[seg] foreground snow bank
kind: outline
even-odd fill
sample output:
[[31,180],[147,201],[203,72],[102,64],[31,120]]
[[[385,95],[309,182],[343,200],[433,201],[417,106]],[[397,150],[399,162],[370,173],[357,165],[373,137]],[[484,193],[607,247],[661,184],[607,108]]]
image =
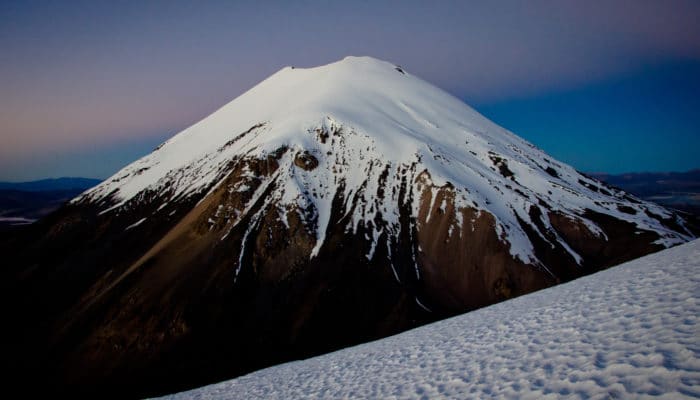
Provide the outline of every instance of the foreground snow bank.
[[172,398],[279,398],[430,398],[451,397],[558,398],[564,395],[583,398],[624,398],[650,395],[671,398],[700,397],[700,257],[700,241],[694,241],[575,281],[384,339],[310,359],[276,366],[225,382],[178,394]]

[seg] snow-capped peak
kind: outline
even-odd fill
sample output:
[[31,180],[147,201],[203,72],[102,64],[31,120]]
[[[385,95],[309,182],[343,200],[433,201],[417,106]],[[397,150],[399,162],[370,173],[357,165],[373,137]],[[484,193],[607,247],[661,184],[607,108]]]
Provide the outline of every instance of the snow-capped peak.
[[[459,100],[439,89],[411,75],[403,68],[369,57],[347,57],[343,60],[327,65],[308,69],[285,67],[201,121],[184,130],[167,141],[155,152],[126,167],[93,191],[94,195],[111,193],[116,188],[115,198],[125,201],[164,178],[167,173],[187,166],[215,153],[225,144],[236,136],[259,124],[269,124],[268,132],[255,143],[313,145],[303,133],[319,124],[327,116],[360,132],[371,132],[379,152],[387,156],[411,154],[424,143],[434,143],[449,147],[464,144],[464,132],[477,132],[482,136],[492,133],[503,136],[508,134]],[[194,185],[182,190],[193,190],[207,182],[201,180]]]
[[[495,217],[495,229],[509,246],[511,254],[526,263],[539,263],[521,221],[536,226],[550,227],[547,212],[558,212],[575,217],[596,235],[604,235],[597,225],[583,216],[584,210],[592,210],[634,223],[640,229],[658,232],[664,245],[680,243],[692,237],[666,228],[658,218],[672,218],[663,208],[636,200],[630,202],[626,194],[601,187],[599,183],[554,160],[536,147],[493,123],[452,95],[412,75],[402,67],[369,57],[347,57],[341,61],[313,68],[285,67],[204,119],[171,138],[153,152],[123,169],[102,184],[73,201],[100,203],[106,212],[117,209],[147,193],[153,193],[161,202],[169,202],[211,190],[230,172],[231,162],[243,159],[263,159],[283,149],[288,150],[281,156],[280,167],[273,176],[256,177],[265,182],[253,193],[254,201],[265,191],[259,188],[273,187],[267,203],[306,209],[313,205],[317,242],[312,252],[312,258],[322,246],[334,199],[339,193],[344,200],[362,197],[363,207],[349,207],[345,212],[352,213],[348,229],[353,230],[362,222],[367,224],[380,214],[386,225],[374,227],[374,243],[384,230],[391,236],[398,234],[399,207],[409,206],[417,219],[421,201],[435,201],[437,190],[448,187],[453,191],[454,225],[463,225],[461,209],[467,207],[487,211]],[[546,241],[565,247],[577,262],[581,259],[559,236],[541,237]],[[402,199],[394,189],[407,180],[411,185],[411,195]],[[299,155],[305,155],[314,168],[301,168],[298,163]],[[532,214],[532,208],[540,209],[539,217]],[[386,195],[380,196],[379,186]]]

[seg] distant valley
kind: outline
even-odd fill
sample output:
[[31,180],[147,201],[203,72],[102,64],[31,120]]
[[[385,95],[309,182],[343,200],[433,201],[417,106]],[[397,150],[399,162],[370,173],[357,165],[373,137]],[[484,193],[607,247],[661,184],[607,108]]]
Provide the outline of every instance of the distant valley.
[[0,182],[0,230],[6,230],[16,226],[28,224],[50,213],[85,190],[98,184],[101,180],[84,178],[59,178],[17,183],[11,182]]
[[590,176],[635,195],[645,200],[651,201],[667,207],[676,209],[700,216],[700,168],[685,172],[628,173],[616,175],[608,174],[589,174]]

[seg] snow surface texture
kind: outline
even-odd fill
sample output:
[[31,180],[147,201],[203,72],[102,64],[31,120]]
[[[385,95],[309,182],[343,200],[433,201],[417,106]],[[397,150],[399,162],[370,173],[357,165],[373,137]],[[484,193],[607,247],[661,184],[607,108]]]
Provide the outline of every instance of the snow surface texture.
[[700,397],[700,244],[700,240],[641,258],[584,278],[419,328],[391,337],[306,360],[279,365],[225,382],[177,394],[171,398],[230,399],[363,398],[491,398],[535,399],[564,397],[600,399],[654,396],[660,398]]
[[[247,159],[264,159],[281,148],[288,148],[274,176],[249,177],[264,181],[247,204],[254,205],[263,193],[268,193],[263,208],[278,207],[281,220],[286,221],[288,211],[313,209],[314,215],[302,216],[314,226],[317,241],[311,255],[315,256],[323,244],[334,198],[339,192],[346,201],[361,199],[364,205],[356,207],[346,204],[352,214],[346,230],[356,232],[359,223],[373,227],[373,248],[384,230],[388,241],[395,239],[400,229],[398,217],[400,206],[408,206],[416,219],[423,187],[429,187],[434,192],[448,183],[454,187],[455,210],[469,207],[488,212],[495,216],[497,233],[509,246],[511,254],[526,263],[540,264],[519,219],[535,227],[539,222],[549,229],[548,211],[559,212],[579,220],[594,234],[606,238],[595,223],[582,216],[588,209],[634,223],[640,230],[656,231],[660,237],[658,243],[668,247],[691,240],[693,234],[675,232],[662,224],[658,218],[676,218],[663,208],[631,197],[580,174],[570,166],[556,162],[536,147],[490,121],[460,100],[392,64],[368,57],[348,57],[336,63],[309,69],[286,67],[204,119],[171,138],[150,154],[124,168],[112,177],[73,201],[98,204],[104,213],[130,209],[130,203],[145,198],[167,203],[210,190],[223,180],[230,170],[230,163]],[[311,154],[318,162],[317,168],[303,169],[294,165],[294,156],[302,153]],[[548,243],[559,242],[579,264],[581,259],[559,236],[553,239],[541,236]],[[399,204],[398,189],[403,182],[409,182],[410,195]],[[533,221],[531,207],[540,208],[540,221]],[[461,212],[453,214],[454,225],[461,227]],[[250,207],[239,210],[227,210],[233,215],[244,215]],[[227,222],[230,231],[242,218],[233,218]],[[378,212],[385,224],[373,224]],[[386,196],[379,196],[378,186],[383,186]],[[238,191],[250,190],[243,184]]]

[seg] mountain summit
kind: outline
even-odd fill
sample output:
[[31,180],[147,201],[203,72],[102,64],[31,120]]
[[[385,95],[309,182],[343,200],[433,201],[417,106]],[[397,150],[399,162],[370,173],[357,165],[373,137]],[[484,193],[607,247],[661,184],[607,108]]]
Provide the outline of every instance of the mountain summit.
[[[599,226],[579,214],[588,211],[601,213],[635,224],[638,228],[660,234],[655,243],[667,246],[687,241],[691,233],[666,227],[660,217],[676,222],[668,212],[651,204],[629,205],[631,197],[609,190],[570,167],[553,160],[531,144],[496,125],[453,96],[413,76],[400,67],[368,57],[348,57],[339,62],[311,69],[284,68],[213,114],[170,139],[152,153],[122,170],[103,184],[74,201],[108,205],[104,213],[139,202],[146,194],[168,202],[215,191],[230,175],[236,161],[274,159],[278,167],[266,174],[245,173],[230,187],[250,199],[241,205],[255,204],[265,193],[261,210],[276,206],[281,221],[287,221],[289,211],[305,217],[316,237],[312,256],[318,253],[328,229],[334,199],[343,200],[343,215],[349,218],[348,227],[355,232],[360,224],[371,229],[373,246],[384,232],[387,239],[395,238],[400,229],[399,220],[401,206],[411,206],[411,218],[418,222],[421,205],[428,223],[434,208],[456,234],[464,224],[464,210],[485,211],[494,217],[494,226],[516,260],[540,265],[522,222],[539,232],[538,223],[551,227],[547,213],[569,214],[593,234],[603,236]],[[249,212],[221,203],[210,220],[231,229]],[[538,232],[548,244],[562,246],[579,265],[583,258],[569,246],[561,235]],[[399,200],[402,183],[407,193]],[[378,216],[384,223],[371,222]]]
[[[176,390],[237,375],[273,363],[314,354],[382,336],[562,282],[694,238],[693,230],[680,216],[587,177],[493,123],[456,98],[392,64],[367,57],[351,57],[314,69],[284,68],[206,118],[178,134],[37,225],[30,241],[16,243],[17,298],[24,299],[22,320],[33,334],[26,337],[51,344],[51,360],[35,353],[35,362],[45,363],[58,388],[110,389],[120,394],[147,395]],[[32,331],[34,318],[48,318],[50,329]],[[37,303],[25,293],[42,293],[47,300]]]

